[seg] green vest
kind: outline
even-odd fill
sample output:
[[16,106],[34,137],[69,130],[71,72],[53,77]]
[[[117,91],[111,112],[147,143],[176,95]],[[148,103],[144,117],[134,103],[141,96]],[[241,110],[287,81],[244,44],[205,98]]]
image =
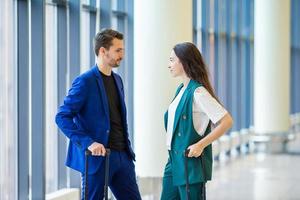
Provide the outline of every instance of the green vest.
[[[204,136],[200,136],[196,131],[193,125],[193,98],[195,89],[201,86],[197,81],[190,80],[189,84],[184,92],[178,105],[175,114],[173,130],[173,134],[171,144],[171,149],[169,152],[173,178],[173,185],[182,185],[186,184],[185,178],[184,163],[184,151],[191,145],[199,141],[203,137],[209,133],[210,133],[210,122],[205,132]],[[212,146],[210,145],[204,149],[202,155],[204,163],[204,167],[205,175],[203,175],[201,160],[200,156],[197,158],[188,158],[189,184],[203,182],[211,180],[212,170]],[[164,118],[165,126],[166,131],[167,129],[168,117],[168,112],[166,112]],[[176,97],[183,86],[183,83],[178,88],[175,97]]]

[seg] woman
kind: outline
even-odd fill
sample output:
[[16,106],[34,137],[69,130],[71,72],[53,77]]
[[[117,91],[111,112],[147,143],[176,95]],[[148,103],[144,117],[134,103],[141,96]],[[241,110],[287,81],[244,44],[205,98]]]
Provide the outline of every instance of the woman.
[[[172,50],[169,63],[169,68],[173,77],[181,77],[183,83],[178,88],[176,94],[165,115],[165,126],[167,133],[167,145],[169,152],[169,158],[164,171],[161,200],[182,199],[189,199],[193,200],[205,198],[205,190],[204,185],[206,181],[211,180],[212,168],[212,150],[211,143],[217,139],[230,129],[233,123],[232,118],[219,101],[214,92],[208,77],[208,71],[205,65],[202,57],[199,51],[195,45],[187,42],[176,45]],[[211,122],[215,128],[211,131]]]

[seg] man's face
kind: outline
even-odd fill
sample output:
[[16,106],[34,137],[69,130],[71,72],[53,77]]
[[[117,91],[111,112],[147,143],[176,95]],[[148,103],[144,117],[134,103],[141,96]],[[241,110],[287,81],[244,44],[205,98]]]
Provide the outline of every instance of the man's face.
[[104,63],[112,68],[117,67],[121,64],[120,63],[124,56],[124,47],[123,40],[120,40],[116,38],[115,37],[112,41],[112,45],[108,50],[104,48],[103,55],[102,60],[103,58],[103,63]]

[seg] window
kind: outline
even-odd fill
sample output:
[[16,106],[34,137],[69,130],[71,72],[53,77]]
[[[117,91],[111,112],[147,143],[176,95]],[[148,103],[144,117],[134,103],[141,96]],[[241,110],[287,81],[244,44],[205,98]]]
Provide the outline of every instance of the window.
[[253,0],[246,1],[232,0],[228,1],[218,0],[194,0],[194,3],[197,7],[194,17],[194,30],[197,30],[193,37],[199,37],[194,39],[197,43],[201,51],[210,70],[211,79],[217,94],[217,95],[231,113],[235,121],[233,131],[237,131],[248,128],[252,125],[253,107],[253,59]]
[[[90,38],[90,14],[88,9],[86,9],[82,6],[81,5],[80,13],[81,11],[80,20],[80,69],[81,73],[86,71],[91,67],[90,64],[90,54],[94,52],[90,52],[90,42],[92,42],[92,38]],[[89,0],[82,0],[82,5],[90,5],[89,4]]]
[[57,20],[57,7],[52,4],[46,4],[45,11],[45,56],[45,108],[45,132],[46,130],[45,138],[46,162],[45,166],[46,170],[46,194],[55,191],[57,188],[58,166],[57,162],[58,158],[58,142],[57,127],[54,121],[55,115],[57,111],[58,103],[58,96],[57,86],[58,82],[57,77]]
[[15,18],[14,14],[15,12],[14,1],[0,1],[0,59],[1,63],[0,78],[0,89],[1,93],[0,110],[0,199],[3,200],[17,199],[17,148],[18,141],[17,140],[17,71],[15,59],[16,52],[15,43]]
[[292,0],[291,3],[291,113],[299,113],[300,111],[300,92],[298,88],[298,86],[300,83],[300,38],[299,40],[300,28],[299,23],[297,20],[300,16],[299,9],[300,5],[300,1],[296,0]]

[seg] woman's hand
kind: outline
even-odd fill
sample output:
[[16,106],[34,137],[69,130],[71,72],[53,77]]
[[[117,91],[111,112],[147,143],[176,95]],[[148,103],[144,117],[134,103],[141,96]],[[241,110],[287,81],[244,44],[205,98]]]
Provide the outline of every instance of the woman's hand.
[[199,157],[202,153],[204,148],[209,145],[220,137],[227,131],[232,127],[233,121],[232,117],[231,116],[228,112],[220,121],[217,127],[210,133],[206,135],[206,136],[196,143],[188,147],[189,151],[188,157]]
[[198,143],[196,143],[188,147],[189,151],[188,157],[198,157],[202,154],[204,147],[199,141]]

